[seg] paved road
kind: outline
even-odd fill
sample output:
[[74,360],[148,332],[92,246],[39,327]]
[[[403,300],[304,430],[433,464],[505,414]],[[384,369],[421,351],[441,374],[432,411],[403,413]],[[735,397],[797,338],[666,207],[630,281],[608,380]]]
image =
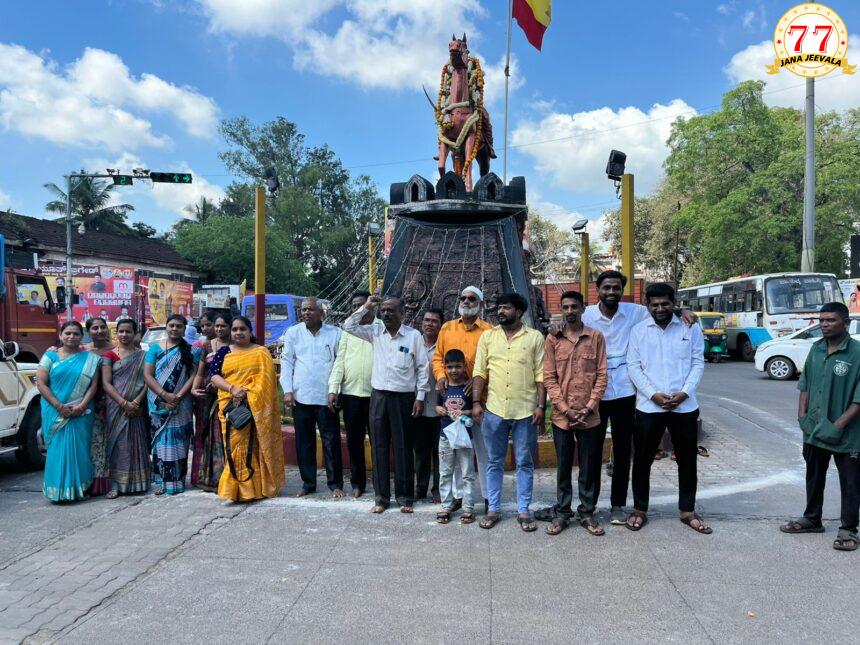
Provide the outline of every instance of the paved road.
[[[835,480],[827,491],[828,534],[792,537],[777,532],[778,521],[802,510],[803,491],[794,384],[763,380],[748,363],[709,364],[701,390],[705,443],[713,455],[700,461],[700,508],[716,529],[712,536],[697,535],[676,521],[674,463],[667,459],[654,464],[652,521],[640,534],[609,526],[607,537],[593,538],[576,526],[557,538],[520,532],[510,518],[491,532],[472,526],[434,524],[432,505],[419,506],[413,517],[390,512],[379,518],[369,514],[370,500],[293,499],[299,477],[290,470],[283,497],[252,505],[234,505],[195,490],[174,498],[146,496],[52,506],[39,495],[39,473],[20,472],[10,460],[0,461],[0,642],[150,642],[168,633],[172,642],[199,640],[245,642],[444,642],[603,641],[636,638],[646,642],[751,642],[856,639],[857,596],[860,591],[857,556],[831,550],[838,507]],[[535,507],[553,500],[554,472],[538,472]],[[506,500],[512,500],[512,480],[508,478]]]

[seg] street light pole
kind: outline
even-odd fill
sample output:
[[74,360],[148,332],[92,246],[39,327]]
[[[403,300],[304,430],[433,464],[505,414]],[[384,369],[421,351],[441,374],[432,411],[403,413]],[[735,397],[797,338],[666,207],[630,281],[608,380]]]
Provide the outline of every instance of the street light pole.
[[805,115],[805,136],[806,142],[805,163],[802,243],[801,272],[813,272],[815,265],[815,193],[816,189],[815,164],[815,142],[814,123],[815,113],[814,90],[814,78],[806,78]]
[[633,230],[634,218],[634,178],[632,174],[627,173],[621,176],[621,196],[622,204],[621,208],[622,238],[622,272],[627,278],[627,283],[624,289],[623,301],[633,301],[635,280],[634,269],[634,234]]
[[72,273],[72,221],[71,206],[72,174],[68,174],[67,179],[66,212],[66,283],[67,322],[73,321],[73,311],[74,293]]
[[583,297],[585,305],[588,305],[589,297],[589,280],[590,268],[589,255],[590,251],[589,246],[589,236],[588,232],[584,231],[580,234],[580,251],[581,293]]

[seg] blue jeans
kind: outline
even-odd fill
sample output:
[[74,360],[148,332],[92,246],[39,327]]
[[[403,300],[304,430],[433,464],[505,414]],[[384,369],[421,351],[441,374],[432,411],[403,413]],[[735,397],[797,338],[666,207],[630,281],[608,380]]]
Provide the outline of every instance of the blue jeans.
[[500,512],[505,457],[507,453],[509,435],[512,435],[514,454],[516,461],[516,477],[518,514],[529,514],[529,506],[532,500],[534,461],[537,449],[537,427],[531,423],[531,417],[520,419],[504,419],[486,410],[482,426],[483,436],[487,451],[487,495],[490,512]]

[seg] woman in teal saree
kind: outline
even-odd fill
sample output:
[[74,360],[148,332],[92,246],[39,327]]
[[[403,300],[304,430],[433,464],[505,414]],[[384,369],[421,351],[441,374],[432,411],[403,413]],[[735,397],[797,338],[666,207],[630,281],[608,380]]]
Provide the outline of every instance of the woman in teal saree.
[[81,348],[83,329],[79,322],[71,321],[62,325],[60,337],[61,347],[47,351],[40,361],[37,376],[37,386],[41,395],[42,433],[47,449],[43,481],[43,494],[53,502],[82,500],[93,480],[93,466],[90,454],[93,424],[93,399],[97,390],[100,358],[94,354]]

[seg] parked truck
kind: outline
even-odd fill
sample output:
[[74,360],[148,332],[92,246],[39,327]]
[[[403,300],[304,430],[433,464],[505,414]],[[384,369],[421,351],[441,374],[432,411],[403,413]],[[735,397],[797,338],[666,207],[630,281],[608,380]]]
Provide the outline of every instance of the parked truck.
[[19,347],[17,342],[4,342],[0,339],[0,455],[13,452],[20,463],[33,468],[43,468],[45,458],[45,448],[40,429],[41,425],[40,397],[35,386],[37,364],[30,362],[18,362]]

